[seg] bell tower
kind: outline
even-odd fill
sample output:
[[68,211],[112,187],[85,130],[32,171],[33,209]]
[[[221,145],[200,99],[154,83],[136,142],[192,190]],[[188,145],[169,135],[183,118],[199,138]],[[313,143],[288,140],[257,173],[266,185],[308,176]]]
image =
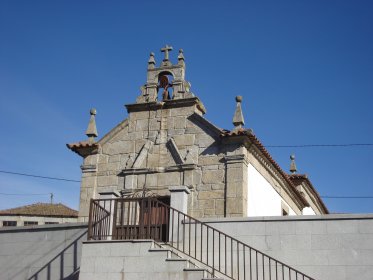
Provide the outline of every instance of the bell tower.
[[147,80],[145,85],[141,87],[141,95],[137,98],[136,103],[163,102],[169,100],[187,99],[195,97],[193,93],[189,91],[191,86],[189,82],[185,80],[185,64],[183,50],[179,50],[177,65],[172,63],[169,57],[170,52],[173,50],[172,46],[167,45],[160,50],[164,53],[164,57],[158,68],[156,65],[155,56],[153,52],[151,53],[148,61],[147,76]]

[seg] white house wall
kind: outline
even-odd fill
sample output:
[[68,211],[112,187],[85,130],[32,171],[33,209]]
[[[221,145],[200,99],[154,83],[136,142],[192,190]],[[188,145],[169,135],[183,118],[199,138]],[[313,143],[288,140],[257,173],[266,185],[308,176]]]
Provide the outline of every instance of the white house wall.
[[316,215],[316,214],[312,208],[310,207],[306,207],[302,210],[302,214],[305,215]]
[[37,222],[37,225],[44,225],[49,222],[58,223],[58,224],[67,223],[75,223],[77,222],[77,218],[72,218],[56,217],[52,217],[32,216],[7,216],[3,215],[5,216],[0,216],[0,227],[3,227],[3,222],[6,221],[13,221],[17,222],[17,226],[24,226],[24,222]]
[[248,169],[248,195],[247,216],[281,216],[282,214],[281,202],[286,205],[289,209],[289,215],[297,215],[281,197],[268,181],[257,171],[253,165],[249,164]]

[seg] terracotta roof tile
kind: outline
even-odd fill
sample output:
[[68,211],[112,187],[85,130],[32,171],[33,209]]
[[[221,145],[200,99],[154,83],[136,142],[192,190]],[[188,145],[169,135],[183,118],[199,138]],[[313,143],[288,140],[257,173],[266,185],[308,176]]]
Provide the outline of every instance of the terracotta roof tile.
[[87,140],[88,141],[82,141],[69,144],[67,144],[67,147],[72,150],[79,148],[82,148],[95,147],[99,145],[96,143],[91,143]]
[[46,203],[35,203],[37,204],[28,205],[10,209],[0,210],[0,215],[10,215],[23,216],[21,215],[28,216],[39,216],[60,217],[74,217],[72,218],[78,217],[78,211],[70,208],[60,203],[56,204]]
[[288,174],[289,179],[292,181],[295,186],[297,186],[305,182],[307,183],[316,197],[318,201],[321,205],[326,214],[329,214],[329,211],[321,198],[319,193],[318,193],[314,187],[306,174]]
[[284,172],[277,162],[275,161],[267,150],[258,138],[256,137],[251,129],[247,129],[241,128],[240,129],[231,131],[223,129],[221,132],[221,136],[223,137],[238,136],[247,136],[255,145],[265,156],[272,164],[282,176],[287,183],[291,186],[293,190],[306,206],[308,206],[308,203],[303,196],[300,195],[292,181],[289,179],[288,174]]
[[69,149],[83,157],[85,157],[86,156],[99,147],[99,144],[96,142],[91,142],[88,140],[84,140],[86,141],[83,141],[67,144],[66,145]]

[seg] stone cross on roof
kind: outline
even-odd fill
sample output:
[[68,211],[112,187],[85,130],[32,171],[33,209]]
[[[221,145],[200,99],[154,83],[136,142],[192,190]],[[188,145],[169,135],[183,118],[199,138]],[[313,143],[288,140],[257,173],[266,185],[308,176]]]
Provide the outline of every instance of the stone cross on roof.
[[164,60],[162,61],[168,61],[169,59],[169,51],[172,51],[173,49],[173,47],[172,46],[168,46],[166,43],[166,46],[162,48],[161,47],[161,52],[164,52],[165,54]]

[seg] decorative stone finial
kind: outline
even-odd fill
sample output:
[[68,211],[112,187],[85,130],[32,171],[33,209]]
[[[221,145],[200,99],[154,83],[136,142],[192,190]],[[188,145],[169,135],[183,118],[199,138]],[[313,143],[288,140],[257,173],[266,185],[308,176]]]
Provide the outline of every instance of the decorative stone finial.
[[183,53],[183,49],[179,49],[179,52],[178,59],[184,59]]
[[294,174],[298,171],[297,170],[295,162],[295,155],[293,154],[291,155],[290,156],[291,162],[290,167],[290,171],[293,175]]
[[178,64],[180,65],[184,65],[184,60],[183,49],[180,49],[179,51],[178,60]]
[[155,61],[154,53],[152,52],[151,51],[150,56],[148,62],[148,69],[154,69],[155,67],[156,62]]
[[95,116],[97,113],[96,109],[94,108],[93,107],[90,111],[90,119],[87,130],[86,131],[86,135],[89,137],[89,141],[93,142],[95,137],[99,136],[98,135],[95,120]]
[[236,96],[236,103],[237,101],[235,113],[233,119],[233,123],[235,127],[235,129],[239,129],[243,127],[244,123],[244,119],[241,106],[242,98],[242,96]]

